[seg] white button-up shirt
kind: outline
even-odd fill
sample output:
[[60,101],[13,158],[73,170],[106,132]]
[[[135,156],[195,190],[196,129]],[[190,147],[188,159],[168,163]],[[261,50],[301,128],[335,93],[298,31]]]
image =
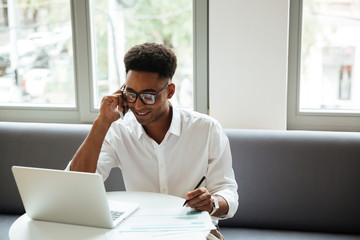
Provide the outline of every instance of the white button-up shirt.
[[232,160],[228,138],[218,122],[209,116],[172,107],[173,113],[171,125],[162,142],[159,144],[149,137],[136,119],[132,112],[128,112],[123,120],[118,120],[112,124],[105,138],[98,161],[97,171],[105,180],[109,175],[111,168],[118,167],[122,170],[125,186],[127,191],[139,191],[158,192],[183,197],[188,191],[192,191],[202,177],[207,176],[202,185],[207,188],[210,193],[222,196],[227,202],[229,206],[228,214],[222,218],[232,217],[236,212],[238,205],[237,185],[232,167]]

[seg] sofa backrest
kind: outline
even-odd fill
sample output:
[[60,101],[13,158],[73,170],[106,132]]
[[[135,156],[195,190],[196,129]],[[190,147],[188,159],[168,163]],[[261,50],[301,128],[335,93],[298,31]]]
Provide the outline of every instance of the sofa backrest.
[[225,129],[230,142],[233,160],[233,166],[239,187],[239,207],[234,218],[220,222],[220,226],[270,228],[317,231],[356,233],[360,233],[360,133],[328,132],[295,131],[245,130]]
[[[360,233],[360,133],[293,131],[248,130],[226,129],[226,133],[229,138],[232,154],[234,171],[239,187],[239,209],[233,218],[226,220],[220,221],[220,226],[234,227],[247,227],[335,232]],[[56,169],[64,169],[89,132],[91,125],[0,122],[0,213],[25,213],[10,168],[14,165]],[[114,168],[105,183],[107,191],[125,189],[120,170]]]

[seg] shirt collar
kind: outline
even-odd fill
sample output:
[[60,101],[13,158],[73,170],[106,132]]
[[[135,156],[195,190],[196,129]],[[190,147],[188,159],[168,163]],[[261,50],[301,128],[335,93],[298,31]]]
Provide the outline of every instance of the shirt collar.
[[[171,105],[172,111],[172,118],[169,130],[168,131],[168,132],[180,137],[180,130],[181,132],[180,126],[181,128],[180,119],[180,114],[179,110],[175,107]],[[144,129],[141,124],[139,124],[136,120],[137,125],[136,127],[136,131],[138,138],[139,139],[140,139],[142,135],[146,135],[146,133]]]
[[180,113],[178,108],[171,106],[172,108],[172,121],[169,130],[169,132],[177,136],[180,136],[181,128]]

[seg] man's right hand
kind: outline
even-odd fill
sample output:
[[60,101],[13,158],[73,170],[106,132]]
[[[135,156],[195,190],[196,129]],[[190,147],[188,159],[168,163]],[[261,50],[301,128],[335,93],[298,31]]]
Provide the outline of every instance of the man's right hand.
[[98,116],[98,119],[110,125],[113,122],[119,119],[120,117],[120,113],[118,112],[123,112],[121,113],[125,114],[127,110],[127,106],[126,102],[123,98],[121,89],[110,95],[106,96],[102,99],[100,108],[100,112]]

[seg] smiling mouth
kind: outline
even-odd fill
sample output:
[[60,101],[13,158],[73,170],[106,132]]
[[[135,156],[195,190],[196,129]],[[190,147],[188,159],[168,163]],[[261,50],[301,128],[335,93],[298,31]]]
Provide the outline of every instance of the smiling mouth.
[[150,111],[141,113],[139,112],[134,111],[136,115],[142,117],[147,115],[151,112]]

